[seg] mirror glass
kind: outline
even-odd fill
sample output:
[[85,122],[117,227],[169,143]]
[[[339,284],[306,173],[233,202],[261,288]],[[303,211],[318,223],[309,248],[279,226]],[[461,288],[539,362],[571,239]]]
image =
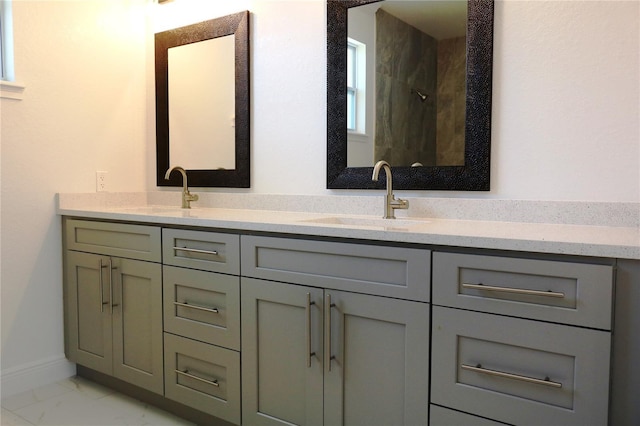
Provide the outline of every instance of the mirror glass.
[[491,94],[493,29],[493,0],[448,1],[428,0],[353,0],[349,1],[327,0],[327,187],[335,189],[368,189],[381,188],[383,184],[371,182],[372,168],[376,161],[384,159],[393,167],[394,189],[489,190]]
[[348,9],[348,45],[353,47],[353,68],[349,67],[351,56],[348,48],[348,80],[354,71],[356,95],[353,111],[348,107],[347,123],[355,124],[347,127],[348,167],[367,167],[384,158],[394,167],[419,163],[423,165],[464,165],[465,76],[467,0],[423,1],[387,0]]
[[250,187],[249,74],[249,11],[235,14],[155,34],[157,186],[181,186],[182,182],[180,174],[172,174],[168,181],[163,178],[167,170],[175,166],[182,166],[187,172],[189,185],[195,187]]
[[235,102],[234,35],[169,48],[168,53],[169,103],[169,131],[170,147],[169,156],[171,164],[178,164],[187,169],[235,169],[235,137],[234,124]]

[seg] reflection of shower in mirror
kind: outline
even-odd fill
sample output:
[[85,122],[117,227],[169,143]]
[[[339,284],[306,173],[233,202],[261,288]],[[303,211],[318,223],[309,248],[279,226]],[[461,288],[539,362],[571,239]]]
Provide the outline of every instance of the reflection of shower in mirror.
[[416,89],[411,89],[411,94],[413,94],[415,93],[420,99],[423,103],[428,99],[429,95],[425,94],[420,91]]

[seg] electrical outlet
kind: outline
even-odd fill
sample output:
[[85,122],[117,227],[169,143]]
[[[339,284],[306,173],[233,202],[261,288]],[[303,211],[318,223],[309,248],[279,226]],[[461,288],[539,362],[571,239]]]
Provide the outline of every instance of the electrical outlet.
[[105,171],[96,171],[96,192],[106,192],[108,187],[107,184],[107,177],[108,173]]

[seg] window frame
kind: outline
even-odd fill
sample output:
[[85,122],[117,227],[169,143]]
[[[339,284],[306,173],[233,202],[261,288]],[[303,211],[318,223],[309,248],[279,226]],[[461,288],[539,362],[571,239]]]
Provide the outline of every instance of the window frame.
[[13,20],[13,15],[12,0],[0,0],[0,98],[7,99],[22,100],[25,88],[25,86],[16,82],[15,76],[14,59]]
[[0,0],[0,80],[10,82],[15,80],[15,75],[13,67],[13,55],[12,24],[12,4],[11,0]]
[[351,102],[351,109],[347,104],[347,129],[348,133],[356,135],[365,135],[366,133],[367,108],[366,103],[366,90],[367,78],[366,55],[367,45],[353,38],[347,38],[346,55],[347,53],[347,64],[350,62],[349,57],[351,54],[351,76],[349,72],[349,66],[347,65],[347,103]]

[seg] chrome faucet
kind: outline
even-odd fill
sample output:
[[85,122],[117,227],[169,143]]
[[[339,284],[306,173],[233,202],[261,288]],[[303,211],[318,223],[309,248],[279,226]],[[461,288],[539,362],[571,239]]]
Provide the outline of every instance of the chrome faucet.
[[199,197],[197,194],[191,194],[188,189],[187,176],[186,171],[180,165],[175,167],[171,168],[166,172],[165,176],[165,180],[169,180],[171,172],[175,170],[179,171],[182,175],[183,180],[182,203],[182,208],[188,209],[191,208],[190,203],[192,201],[198,201]]
[[406,200],[400,199],[396,199],[393,194],[392,183],[392,175],[390,166],[385,160],[380,160],[375,165],[373,170],[372,181],[378,181],[378,176],[381,168],[384,168],[386,176],[386,188],[387,192],[385,196],[385,213],[383,217],[385,219],[395,219],[394,209],[408,209],[410,203]]

